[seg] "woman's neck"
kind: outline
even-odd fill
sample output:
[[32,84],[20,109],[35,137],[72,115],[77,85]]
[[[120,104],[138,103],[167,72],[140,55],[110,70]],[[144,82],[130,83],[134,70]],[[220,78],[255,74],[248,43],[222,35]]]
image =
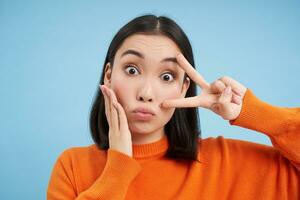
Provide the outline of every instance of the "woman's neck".
[[163,128],[157,130],[151,133],[132,133],[132,143],[133,145],[137,145],[151,143],[155,142],[161,139],[165,136],[164,130],[164,126]]

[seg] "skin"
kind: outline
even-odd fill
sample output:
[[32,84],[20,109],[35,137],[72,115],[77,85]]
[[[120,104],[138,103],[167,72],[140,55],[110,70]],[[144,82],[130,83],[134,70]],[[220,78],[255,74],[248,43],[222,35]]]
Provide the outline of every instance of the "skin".
[[[226,120],[233,120],[237,118],[241,110],[242,104],[242,100],[246,92],[247,88],[230,77],[222,77],[210,84],[192,67],[184,57],[175,43],[167,37],[160,35],[150,35],[136,34],[127,38],[117,52],[115,58],[113,67],[107,62],[105,73],[104,84],[100,88],[104,94],[106,114],[109,125],[109,136],[110,148],[117,150],[126,154],[132,157],[132,144],[139,144],[150,143],[159,140],[165,135],[164,130],[164,125],[171,119],[176,107],[202,107],[210,110],[217,114]],[[146,107],[152,109],[155,113],[153,120],[145,122],[137,120],[132,116],[132,110],[137,107]],[[191,78],[201,89],[200,94],[194,97],[184,98],[190,83]],[[129,49],[133,49],[144,54],[144,60],[134,55],[128,55],[121,57],[122,53]],[[161,63],[160,61],[166,57],[175,57],[177,63],[171,62]],[[190,77],[183,81],[184,71]],[[177,74],[175,80],[173,77],[170,71]],[[164,78],[165,75],[169,78],[167,82]],[[130,68],[134,75],[128,73]],[[131,65],[126,68],[127,63]]]
[[[114,61],[114,65],[111,70],[111,63],[107,63],[104,83],[113,90],[118,102],[122,105],[127,117],[132,138],[133,144],[140,144],[153,142],[158,140],[163,137],[165,124],[170,120],[176,108],[165,109],[160,106],[164,100],[182,97],[184,97],[189,86],[188,80],[183,83],[184,72],[175,62],[167,62],[161,63],[160,61],[167,57],[174,57],[181,51],[172,40],[167,37],[159,35],[148,35],[136,34],[127,38],[117,52]],[[132,112],[136,107],[145,107],[155,111],[155,117],[150,121],[139,121],[134,118]],[[144,55],[144,59],[132,54],[128,54],[122,57],[121,55],[128,49],[132,49],[137,51]],[[176,79],[170,72],[177,73]]]

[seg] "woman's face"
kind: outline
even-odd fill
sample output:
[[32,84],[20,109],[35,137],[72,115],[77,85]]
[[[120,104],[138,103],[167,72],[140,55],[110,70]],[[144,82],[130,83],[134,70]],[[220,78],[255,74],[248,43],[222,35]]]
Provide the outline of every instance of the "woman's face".
[[[132,134],[147,134],[162,131],[164,127],[171,118],[176,108],[165,108],[159,107],[164,100],[184,97],[189,86],[189,79],[183,82],[184,72],[178,65],[175,56],[182,52],[173,41],[167,37],[162,35],[155,35],[135,34],[125,39],[116,53],[112,70],[109,62],[106,67],[104,83],[114,91],[118,101],[124,107],[128,121],[129,128]],[[140,118],[133,111],[139,107],[150,109],[155,114],[149,119]]]

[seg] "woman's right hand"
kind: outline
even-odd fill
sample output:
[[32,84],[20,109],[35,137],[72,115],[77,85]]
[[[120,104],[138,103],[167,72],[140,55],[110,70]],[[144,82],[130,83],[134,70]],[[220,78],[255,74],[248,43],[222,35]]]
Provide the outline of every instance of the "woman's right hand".
[[127,118],[124,110],[120,103],[118,102],[115,94],[113,90],[104,85],[99,85],[100,88],[103,94],[105,102],[105,110],[106,116],[109,126],[109,148],[112,149],[116,150],[129,156],[132,157],[132,140],[130,130],[129,130]]

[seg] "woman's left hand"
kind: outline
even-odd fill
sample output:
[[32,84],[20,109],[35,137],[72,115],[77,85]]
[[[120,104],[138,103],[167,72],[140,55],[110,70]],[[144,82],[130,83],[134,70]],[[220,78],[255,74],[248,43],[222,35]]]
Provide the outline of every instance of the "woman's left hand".
[[179,65],[196,84],[202,89],[200,95],[192,97],[178,99],[166,100],[161,105],[166,108],[175,107],[203,107],[208,109],[214,112],[219,115],[226,120],[233,120],[237,118],[241,111],[242,106],[243,98],[247,90],[245,86],[233,79],[229,77],[222,77],[210,84],[206,82],[202,75],[195,70],[182,54],[178,54],[176,58]]

